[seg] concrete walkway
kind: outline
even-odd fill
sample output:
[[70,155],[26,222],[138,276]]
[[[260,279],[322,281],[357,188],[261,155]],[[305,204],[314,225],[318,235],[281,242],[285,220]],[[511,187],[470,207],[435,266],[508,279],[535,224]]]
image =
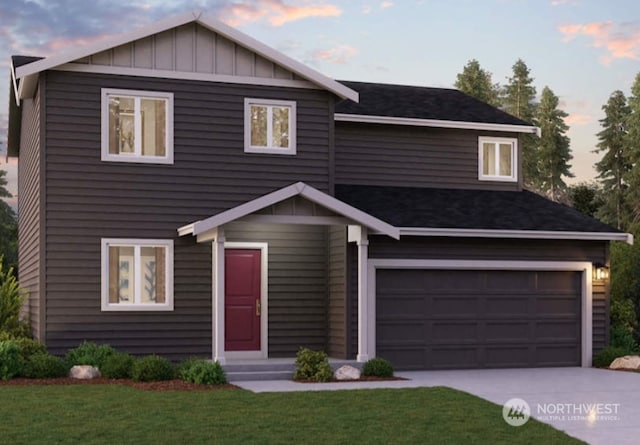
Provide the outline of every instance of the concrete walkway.
[[532,416],[590,444],[640,444],[640,373],[619,372],[586,368],[540,368],[532,369],[475,370],[403,372],[397,375],[409,379],[404,381],[311,384],[289,381],[269,381],[233,382],[237,385],[254,392],[272,392],[367,389],[380,388],[401,388],[446,386],[470,393],[500,405],[513,398],[520,398],[528,403]]

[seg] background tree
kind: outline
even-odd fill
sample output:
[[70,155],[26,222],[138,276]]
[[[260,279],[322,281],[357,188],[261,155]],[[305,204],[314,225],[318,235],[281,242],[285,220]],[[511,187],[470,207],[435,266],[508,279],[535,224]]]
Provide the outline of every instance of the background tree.
[[630,209],[631,213],[630,229],[636,230],[640,229],[640,74],[639,72],[631,89],[631,94],[628,99],[628,105],[625,129],[626,133],[623,137],[623,141],[629,161],[630,167],[626,180],[629,186],[627,190],[627,203]]
[[15,213],[9,204],[4,201],[4,198],[8,198],[12,196],[6,188],[7,183],[5,170],[0,170],[0,257],[4,258],[4,264],[9,268],[17,269],[17,218]]
[[565,196],[567,186],[562,177],[573,177],[569,162],[572,158],[570,146],[570,140],[566,134],[568,127],[563,120],[568,114],[558,108],[559,100],[550,88],[545,86],[542,92],[541,99],[536,112],[535,122],[540,127],[542,135],[539,139],[538,152],[539,190],[556,202]]
[[569,186],[567,191],[570,205],[574,208],[587,216],[594,217],[604,202],[600,185],[596,182],[580,182],[580,183]]
[[476,59],[471,59],[464,67],[462,72],[458,74],[454,87],[463,92],[493,106],[500,107],[500,88],[498,84],[492,84],[492,74],[486,70],[482,69],[479,63]]
[[599,180],[602,185],[605,201],[598,215],[600,219],[620,229],[626,228],[630,219],[630,210],[627,202],[625,178],[629,176],[631,169],[631,163],[626,143],[627,139],[627,127],[630,111],[625,95],[622,91],[617,90],[610,95],[607,103],[601,108],[605,113],[605,117],[599,121],[603,129],[597,135],[599,141],[595,153],[603,153],[602,159],[595,164]]
[[[522,59],[518,59],[512,67],[512,76],[508,78],[508,84],[504,86],[503,97],[503,107],[506,112],[527,122],[532,123],[534,119],[536,108],[535,100],[536,94],[536,89],[533,85],[533,79],[530,75],[530,70]],[[523,174],[525,185],[531,188],[535,188],[535,185],[539,183],[537,160],[537,149],[538,139],[536,135],[530,134],[522,134],[520,140],[523,159]]]

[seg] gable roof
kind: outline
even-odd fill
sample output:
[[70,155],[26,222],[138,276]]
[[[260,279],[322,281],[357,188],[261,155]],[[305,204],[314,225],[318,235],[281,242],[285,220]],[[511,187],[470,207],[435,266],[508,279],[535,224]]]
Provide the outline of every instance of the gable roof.
[[248,202],[205,219],[179,228],[177,233],[182,236],[190,234],[196,236],[203,234],[223,225],[236,220],[293,197],[299,196],[322,206],[355,222],[396,239],[400,236],[397,228],[314,188],[302,182],[298,182],[272,192]]
[[36,75],[40,72],[57,67],[82,58],[140,39],[189,23],[196,23],[230,40],[291,71],[297,75],[335,94],[339,97],[357,102],[359,97],[356,92],[334,80],[298,62],[243,33],[219,21],[209,14],[202,12],[191,12],[168,19],[128,33],[120,34],[112,38],[105,40],[44,59],[21,65],[15,69],[15,77],[19,79]]
[[[558,239],[591,239],[631,241],[631,236],[565,205],[556,203],[529,191],[509,191],[392,187],[352,185],[336,185],[336,198],[401,229],[401,234],[428,234],[428,230],[432,230],[433,236],[456,236],[456,233],[471,236],[482,231],[493,231],[501,237],[553,238]],[[420,231],[411,229],[429,229]]]
[[337,120],[362,122],[407,124],[433,123],[425,126],[437,126],[457,128],[465,128],[459,124],[478,124],[470,129],[480,129],[484,126],[501,126],[497,128],[486,128],[506,131],[537,132],[537,127],[466,94],[454,89],[346,81],[340,82],[359,93],[359,102],[345,100],[337,104],[335,110]]

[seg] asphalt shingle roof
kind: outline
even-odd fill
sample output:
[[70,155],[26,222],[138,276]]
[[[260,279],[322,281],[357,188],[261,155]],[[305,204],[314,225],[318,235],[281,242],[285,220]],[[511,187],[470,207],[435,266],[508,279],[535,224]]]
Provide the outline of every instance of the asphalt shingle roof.
[[397,227],[508,230],[593,232],[621,233],[620,231],[583,214],[572,208],[549,200],[529,191],[501,191],[371,186],[353,185],[336,185],[336,198]]
[[335,112],[341,114],[349,114],[407,118],[439,120],[496,124],[522,125],[529,126],[533,125],[454,89],[435,88],[386,84],[345,81],[338,81],[349,88],[358,92],[360,96],[359,104],[346,99],[336,105]]

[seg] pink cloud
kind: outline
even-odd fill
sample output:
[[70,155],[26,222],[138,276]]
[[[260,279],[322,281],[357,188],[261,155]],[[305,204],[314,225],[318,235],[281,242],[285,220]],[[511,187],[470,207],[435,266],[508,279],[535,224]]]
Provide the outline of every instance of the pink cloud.
[[328,49],[319,49],[312,52],[312,58],[315,60],[319,60],[337,64],[345,64],[350,60],[357,54],[357,50],[355,48],[348,45],[339,45],[335,47]]
[[324,3],[308,3],[301,5],[290,4],[282,0],[259,0],[255,2],[244,1],[232,4],[220,11],[219,16],[226,23],[232,26],[239,26],[246,23],[250,23],[265,20],[272,26],[278,27],[290,22],[313,17],[336,17],[342,15],[342,10],[335,5]]
[[600,57],[601,62],[606,65],[610,64],[614,59],[629,59],[636,60],[640,59],[640,26],[631,23],[621,24],[616,24],[611,21],[605,21],[603,22],[595,22],[584,24],[571,24],[559,26],[558,31],[564,35],[563,41],[568,42],[582,36],[590,38],[592,42],[591,46],[595,48],[602,48],[607,52]]
[[386,9],[391,7],[395,5],[394,4],[392,1],[384,1],[380,4],[380,8],[382,9]]
[[585,114],[572,113],[567,116],[564,120],[567,125],[572,126],[585,126],[590,124],[593,122],[593,118],[591,115]]
[[551,6],[553,6],[553,7],[565,5],[575,6],[579,5],[577,1],[569,0],[552,0],[551,2]]

